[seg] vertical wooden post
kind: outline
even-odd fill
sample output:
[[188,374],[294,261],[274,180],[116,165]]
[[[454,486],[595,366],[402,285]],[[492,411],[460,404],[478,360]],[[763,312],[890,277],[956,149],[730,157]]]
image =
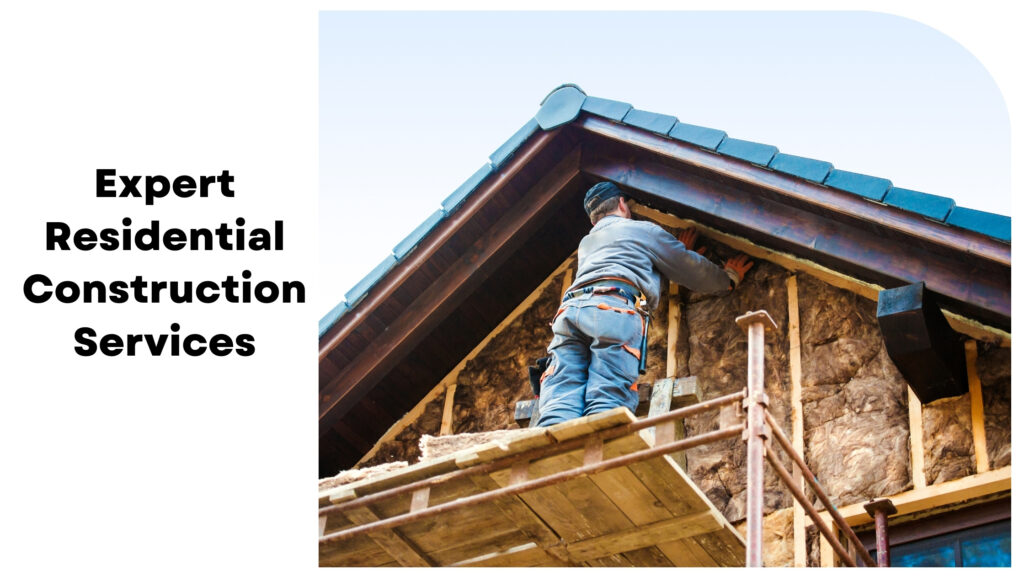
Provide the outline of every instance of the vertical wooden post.
[[924,468],[924,461],[922,404],[912,389],[908,386],[907,390],[908,394],[909,423],[910,431],[911,464],[912,480],[915,489],[923,489],[927,484]]
[[561,302],[561,297],[562,299],[571,286],[573,281],[573,274],[574,270],[571,268],[567,269],[563,278],[562,289],[561,294],[559,297],[559,305]]
[[965,351],[966,367],[971,404],[972,430],[976,460],[976,473],[982,473],[990,470],[985,429],[983,398],[981,382],[977,372],[977,342],[969,339],[965,344]]
[[442,413],[442,420],[440,428],[439,435],[452,435],[453,421],[454,397],[456,389],[456,384],[453,383],[447,387],[445,401]]
[[[823,533],[819,533],[819,549],[820,567],[833,568],[837,566],[836,557],[836,553],[826,537]],[[838,533],[838,528],[833,521],[826,519],[829,528],[833,534]]]
[[747,412],[747,428],[744,435],[747,443],[747,504],[746,508],[747,532],[746,565],[750,567],[763,567],[763,517],[764,495],[765,442],[768,436],[764,413],[767,402],[764,383],[764,335],[767,330],[777,329],[777,325],[764,310],[748,313],[735,319],[738,325],[748,331],[748,379],[746,404]]
[[[789,355],[791,390],[791,398],[792,444],[797,453],[804,456],[804,427],[802,401],[802,365],[797,277],[794,275],[787,278],[789,338]],[[794,567],[807,567],[806,530],[806,511],[794,502],[793,507],[793,527]],[[805,482],[798,465],[793,462],[793,475],[802,493],[804,489]]]
[[676,378],[677,374],[677,350],[679,333],[679,328],[681,321],[681,305],[679,301],[679,285],[670,281],[668,295],[667,349],[666,370],[666,378]]

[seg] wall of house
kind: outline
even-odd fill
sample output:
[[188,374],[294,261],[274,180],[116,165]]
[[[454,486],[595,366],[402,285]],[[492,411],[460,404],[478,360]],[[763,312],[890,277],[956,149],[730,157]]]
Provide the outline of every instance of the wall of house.
[[[837,507],[913,489],[907,385],[885,351],[875,317],[875,302],[802,273],[797,274],[805,459]],[[765,335],[766,383],[772,416],[787,430],[791,430],[791,406],[789,309],[787,280],[793,273],[766,261],[759,261],[736,291],[711,295],[690,293],[683,288],[677,297],[682,309],[675,345],[676,377],[696,376],[704,400],[744,389],[747,376],[747,334],[734,323],[737,317],[751,310],[767,310],[780,329]],[[558,274],[541,287],[537,300],[490,340],[457,374],[452,415],[452,433],[478,432],[516,428],[513,418],[515,403],[531,397],[526,368],[544,354],[551,335],[549,323],[558,308],[565,278]],[[976,473],[970,397],[966,395],[931,403],[922,408],[924,471],[929,485]],[[724,515],[739,526],[745,525],[746,458],[744,444],[737,438],[686,451],[686,470]],[[1010,350],[979,343],[977,367],[983,390],[987,447],[992,469],[1010,464]],[[765,555],[768,565],[792,565],[793,499],[773,472],[766,473],[765,513],[769,515]],[[393,460],[415,461],[419,456],[418,438],[424,434],[438,435],[445,401],[443,393],[428,404],[422,416],[388,442],[368,465]],[[667,375],[669,296],[666,285],[650,328],[648,372],[640,381],[651,383]],[[687,419],[684,432],[690,436],[718,428],[718,413]],[[710,259],[719,263],[736,253],[732,248],[704,239]],[[810,565],[818,563],[817,533],[810,525],[807,535]]]

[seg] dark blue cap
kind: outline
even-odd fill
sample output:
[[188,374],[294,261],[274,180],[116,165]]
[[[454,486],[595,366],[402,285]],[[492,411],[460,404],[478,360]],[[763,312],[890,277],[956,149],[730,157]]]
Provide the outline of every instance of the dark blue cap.
[[590,188],[586,194],[584,201],[584,209],[588,215],[598,206],[606,200],[620,196],[626,196],[615,183],[605,181],[597,184]]

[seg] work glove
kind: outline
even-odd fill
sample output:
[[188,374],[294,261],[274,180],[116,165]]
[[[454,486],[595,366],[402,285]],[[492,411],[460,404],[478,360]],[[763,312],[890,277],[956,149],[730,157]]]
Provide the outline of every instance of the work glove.
[[688,228],[683,230],[679,233],[678,240],[683,243],[687,250],[695,251],[699,254],[703,255],[706,250],[706,246],[695,250],[694,249],[698,236],[696,229],[692,228]]
[[733,288],[740,284],[745,275],[753,266],[754,262],[749,260],[745,254],[739,254],[729,259],[724,265],[724,269],[729,277]]

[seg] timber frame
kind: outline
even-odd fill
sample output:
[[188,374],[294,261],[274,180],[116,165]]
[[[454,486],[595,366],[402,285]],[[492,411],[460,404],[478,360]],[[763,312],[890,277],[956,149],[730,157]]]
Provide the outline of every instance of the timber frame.
[[[1010,345],[1010,244],[973,230],[957,227],[850,192],[767,167],[767,161],[744,159],[668,136],[669,128],[644,127],[622,115],[599,112],[575,87],[563,87],[550,95],[541,112],[492,157],[493,161],[444,202],[444,215],[407,244],[415,245],[383,263],[370,283],[320,335],[320,476],[331,475],[356,463],[372,450],[377,440],[436,388],[536,287],[568,259],[590,226],[579,207],[584,191],[598,180],[614,181],[632,196],[637,213],[670,224],[696,222],[702,234],[746,252],[876,299],[878,290],[924,281],[955,329],[976,339]],[[576,98],[574,110],[557,108],[569,97]]]

